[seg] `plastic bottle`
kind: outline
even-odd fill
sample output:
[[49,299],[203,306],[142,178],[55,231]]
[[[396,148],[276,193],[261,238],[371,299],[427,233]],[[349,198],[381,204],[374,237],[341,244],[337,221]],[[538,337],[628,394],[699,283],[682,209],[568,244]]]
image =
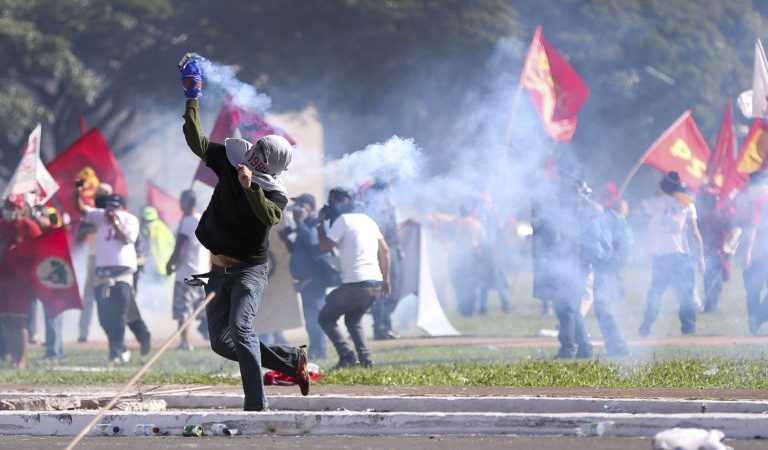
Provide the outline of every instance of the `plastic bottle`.
[[607,433],[614,429],[615,421],[599,421],[597,422],[591,422],[580,426],[577,430],[577,434],[580,436],[602,436]]
[[216,423],[211,426],[211,431],[213,435],[218,435],[233,436],[237,434],[239,430],[230,428],[226,424],[222,423]]
[[99,423],[94,426],[93,430],[95,434],[103,436],[112,436],[119,435],[122,430],[119,424],[113,423]]
[[185,425],[182,431],[182,435],[186,437],[197,436],[197,437],[202,436],[204,435],[204,431],[201,425]]
[[155,436],[160,435],[160,429],[157,425],[153,424],[137,424],[134,428],[134,435],[141,436]]

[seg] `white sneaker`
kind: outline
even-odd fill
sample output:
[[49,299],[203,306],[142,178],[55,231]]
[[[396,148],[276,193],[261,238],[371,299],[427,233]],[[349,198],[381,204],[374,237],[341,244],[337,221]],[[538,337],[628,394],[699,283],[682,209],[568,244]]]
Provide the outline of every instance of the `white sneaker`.
[[129,362],[131,357],[131,353],[130,350],[127,350],[121,354],[119,358],[121,363],[127,363]]

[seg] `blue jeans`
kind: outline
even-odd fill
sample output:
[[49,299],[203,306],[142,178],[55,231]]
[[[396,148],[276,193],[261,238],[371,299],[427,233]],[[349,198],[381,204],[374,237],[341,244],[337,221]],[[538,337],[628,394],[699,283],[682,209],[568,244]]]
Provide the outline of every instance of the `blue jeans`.
[[592,346],[588,338],[583,318],[580,309],[581,300],[579,295],[572,294],[565,294],[561,292],[554,304],[555,312],[558,319],[559,327],[558,339],[561,346],[556,357],[568,359],[573,358],[587,358],[591,357],[592,351]]
[[658,316],[661,302],[661,298],[665,290],[670,287],[674,290],[679,302],[679,317],[681,324],[681,333],[686,334],[693,334],[696,330],[696,309],[694,297],[695,281],[695,273],[689,255],[678,253],[657,256],[653,257],[651,285],[647,295],[647,303],[643,322],[640,328],[641,337],[649,334],[651,326]]
[[206,295],[215,292],[215,296],[206,308],[211,347],[214,352],[226,358],[239,363],[244,395],[244,411],[259,411],[269,406],[265,394],[261,366],[290,375],[295,375],[298,365],[299,355],[298,348],[280,345],[269,345],[261,342],[253,328],[253,323],[259,308],[262,296],[267,284],[268,264],[230,268],[214,267],[206,289]]
[[44,306],[45,326],[45,342],[46,352],[45,357],[48,358],[62,359],[64,356],[64,352],[62,336],[63,328],[62,329],[63,319],[62,313],[52,318],[49,314],[46,308]]
[[327,357],[327,349],[326,336],[319,322],[319,313],[325,304],[325,295],[326,287],[324,282],[319,279],[313,279],[300,291],[305,322],[305,327],[309,337],[309,349],[308,351],[310,359],[323,359]]
[[628,353],[627,345],[617,324],[613,315],[612,308],[612,304],[619,296],[620,284],[620,276],[616,269],[609,267],[603,267],[596,265],[594,271],[594,302],[595,314],[599,324],[604,341],[606,352],[610,355],[622,355]]

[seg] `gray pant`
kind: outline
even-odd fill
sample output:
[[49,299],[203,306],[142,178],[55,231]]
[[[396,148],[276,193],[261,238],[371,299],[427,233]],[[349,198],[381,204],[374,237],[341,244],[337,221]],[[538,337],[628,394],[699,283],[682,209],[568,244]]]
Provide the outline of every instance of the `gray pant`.
[[[364,281],[363,282],[342,284],[327,296],[325,305],[320,312],[318,318],[321,326],[333,344],[340,358],[344,359],[353,357],[356,349],[359,362],[364,365],[371,363],[370,352],[367,348],[361,322],[363,316],[371,307],[381,292],[382,281]],[[354,347],[343,337],[337,322],[342,315]]]

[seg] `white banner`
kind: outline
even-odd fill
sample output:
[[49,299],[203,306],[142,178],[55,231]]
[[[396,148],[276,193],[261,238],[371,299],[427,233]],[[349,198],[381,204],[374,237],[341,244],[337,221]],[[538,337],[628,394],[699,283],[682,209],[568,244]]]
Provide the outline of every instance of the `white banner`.
[[3,199],[12,194],[23,195],[33,193],[35,197],[35,204],[42,204],[52,197],[59,188],[57,184],[42,162],[40,154],[41,126],[39,123],[31,133],[23,150],[20,162],[16,169],[3,194]]
[[768,86],[768,63],[764,49],[760,40],[758,39],[755,46],[755,57],[753,77],[752,114],[752,118],[764,118],[768,117]]

